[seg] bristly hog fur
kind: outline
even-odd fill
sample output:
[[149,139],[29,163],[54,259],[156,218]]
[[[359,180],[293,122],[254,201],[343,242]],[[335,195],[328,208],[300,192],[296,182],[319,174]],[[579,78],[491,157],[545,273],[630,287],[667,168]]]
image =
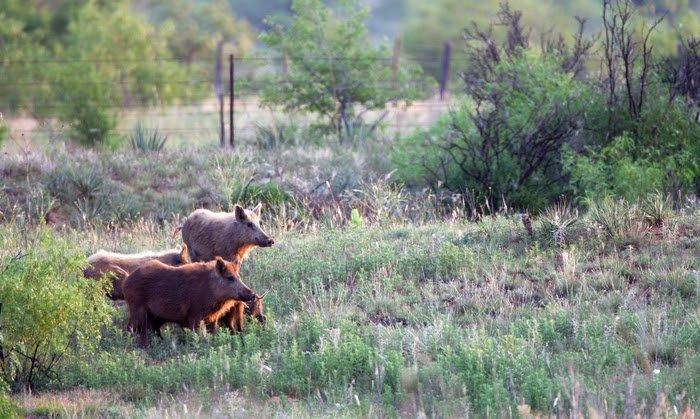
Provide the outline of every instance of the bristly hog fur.
[[174,267],[155,261],[148,262],[137,269],[124,280],[122,286],[129,313],[129,328],[139,336],[139,341],[142,346],[147,346],[149,331],[159,333],[161,327],[166,323],[173,323],[195,330],[205,318],[222,311],[222,307],[230,300],[239,300],[245,302],[253,301],[257,296],[240,279],[238,275],[240,261],[228,262],[218,256],[214,261],[195,263]]
[[228,260],[243,260],[252,249],[257,246],[266,247],[272,246],[275,242],[262,229],[259,225],[261,206],[259,203],[253,210],[246,210],[237,204],[232,212],[214,212],[204,209],[195,210],[186,219],[182,226],[182,236],[184,243],[188,246],[191,260],[195,262],[212,260],[218,256]]
[[171,249],[159,252],[144,252],[133,254],[122,254],[101,250],[87,258],[89,265],[83,272],[84,276],[88,278],[97,279],[107,275],[112,279],[113,284],[113,288],[109,295],[111,299],[120,300],[125,299],[122,290],[122,281],[131,273],[144,264],[150,261],[155,260],[171,266],[177,266],[191,262],[186,244],[181,248]]

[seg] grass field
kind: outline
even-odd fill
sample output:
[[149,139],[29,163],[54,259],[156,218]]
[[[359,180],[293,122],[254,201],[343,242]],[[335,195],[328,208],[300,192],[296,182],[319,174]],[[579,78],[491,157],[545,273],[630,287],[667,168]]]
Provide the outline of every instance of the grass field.
[[[0,261],[28,253],[26,264],[58,257],[50,251],[56,247],[82,265],[85,256],[101,248],[122,252],[165,249],[181,243],[174,231],[182,216],[199,206],[228,208],[234,202],[265,203],[263,225],[278,241],[271,249],[256,249],[244,264],[241,278],[257,292],[266,292],[267,327],[251,323],[243,335],[191,333],[172,326],[144,352],[126,331],[123,306],[108,309],[109,320],[92,339],[93,350],[65,357],[54,375],[38,381],[34,393],[14,392],[6,403],[29,415],[163,417],[273,415],[392,416],[527,416],[538,413],[579,416],[674,415],[698,409],[700,392],[700,207],[690,200],[671,210],[660,196],[638,204],[612,200],[596,203],[581,214],[562,204],[534,217],[530,235],[518,214],[496,214],[468,221],[465,209],[440,210],[434,195],[405,191],[387,181],[386,141],[344,149],[307,145],[268,150],[246,146],[237,155],[206,147],[197,153],[172,147],[158,154],[86,151],[70,146],[47,146],[0,157],[4,191],[0,207]],[[65,278],[46,280],[59,285]]]

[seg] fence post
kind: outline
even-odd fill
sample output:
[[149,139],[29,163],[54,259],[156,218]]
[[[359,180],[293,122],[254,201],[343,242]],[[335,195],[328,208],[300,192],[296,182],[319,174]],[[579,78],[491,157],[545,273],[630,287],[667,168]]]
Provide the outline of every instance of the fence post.
[[391,84],[393,89],[396,89],[397,80],[397,76],[399,63],[399,57],[401,42],[400,38],[396,38],[394,43],[393,50],[391,66],[392,73]]
[[220,138],[220,146],[225,147],[225,134],[224,111],[224,90],[222,76],[222,69],[223,65],[222,60],[223,40],[220,40],[217,44],[217,48],[215,68],[215,94],[217,98],[219,106]]
[[229,111],[229,115],[230,145],[232,149],[234,146],[234,108],[235,104],[234,99],[234,78],[235,74],[234,63],[234,55],[230,53],[229,58],[229,92],[230,96]]
[[447,90],[447,86],[449,78],[449,72],[451,57],[451,41],[444,42],[443,54],[441,62],[440,85],[440,99],[443,100]]

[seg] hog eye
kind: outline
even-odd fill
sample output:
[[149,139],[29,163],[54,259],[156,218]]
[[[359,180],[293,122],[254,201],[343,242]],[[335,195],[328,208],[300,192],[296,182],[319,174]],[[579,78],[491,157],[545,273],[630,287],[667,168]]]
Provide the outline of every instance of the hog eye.
[[247,226],[252,229],[254,227],[252,222],[247,222]]

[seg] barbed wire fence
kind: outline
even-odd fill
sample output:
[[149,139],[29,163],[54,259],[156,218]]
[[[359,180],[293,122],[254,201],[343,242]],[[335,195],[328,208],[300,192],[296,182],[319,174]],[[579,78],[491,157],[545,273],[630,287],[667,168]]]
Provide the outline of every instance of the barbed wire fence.
[[[287,58],[256,55],[237,57],[229,55],[227,60],[218,53],[215,61],[187,61],[181,58],[154,58],[151,62],[166,62],[198,66],[207,70],[183,79],[162,79],[154,82],[154,89],[178,85],[185,86],[196,92],[163,104],[153,100],[149,103],[122,96],[103,97],[101,106],[118,115],[119,124],[112,132],[128,135],[133,130],[127,125],[151,118],[158,131],[166,135],[196,136],[219,139],[220,145],[233,147],[237,136],[253,135],[262,120],[268,122],[276,110],[261,103],[261,92],[266,86],[257,75],[284,77],[290,64]],[[387,112],[387,116],[380,125],[394,132],[428,127],[436,121],[435,116],[450,110],[448,87],[454,62],[462,62],[466,57],[453,57],[451,43],[445,42],[439,58],[440,73],[436,91],[429,92],[426,100],[413,101],[401,97],[395,98],[385,107],[374,112]],[[0,56],[0,69],[15,66],[47,66],[59,72],[63,66],[83,65],[110,66],[119,71],[130,64],[141,64],[144,60],[118,59],[83,59],[3,60]],[[379,58],[392,72],[391,80],[362,85],[381,90],[396,90],[396,76],[403,62],[414,65],[436,64],[435,58],[400,55],[400,41],[394,44],[392,56]],[[31,88],[50,89],[63,87],[63,83],[50,80],[39,80],[22,77],[4,82],[0,76],[0,92],[5,88]],[[26,129],[21,128],[11,130],[20,136],[59,135],[63,127],[49,117],[44,122]],[[54,116],[57,109],[68,103],[83,100],[79,95],[69,95],[70,98],[35,102],[30,107],[35,114]],[[71,86],[89,86],[102,85],[116,87],[125,86],[123,77],[112,80],[88,81],[70,81]],[[327,62],[348,61],[348,57],[312,55],[305,58]],[[436,84],[422,79],[407,81],[426,93]],[[208,72],[214,76],[201,76]]]

